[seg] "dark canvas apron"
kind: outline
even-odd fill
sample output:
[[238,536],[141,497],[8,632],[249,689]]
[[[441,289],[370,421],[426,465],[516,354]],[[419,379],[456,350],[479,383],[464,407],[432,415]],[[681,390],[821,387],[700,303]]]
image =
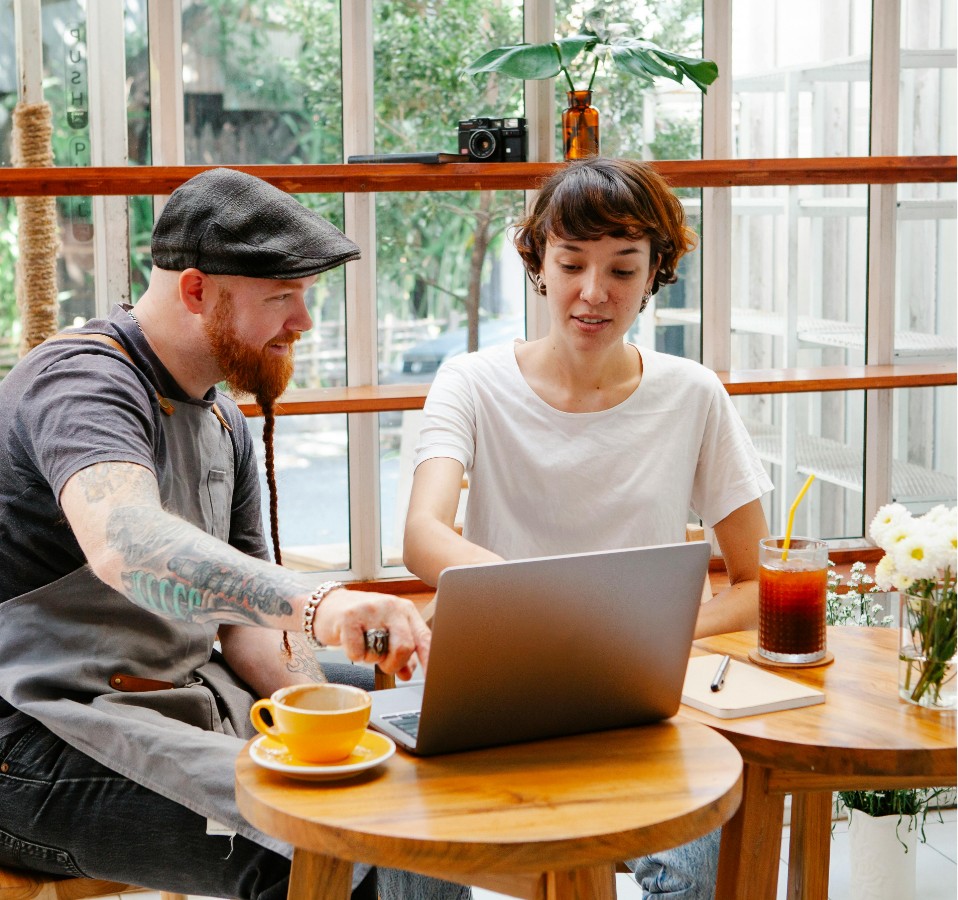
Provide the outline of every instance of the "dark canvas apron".
[[[224,666],[210,662],[217,625],[190,624],[163,618],[137,606],[101,581],[87,565],[46,586],[0,604],[0,696],[76,748],[111,769],[201,815],[217,820],[260,844],[289,856],[290,848],[257,832],[238,814],[234,792],[234,764],[245,740],[253,734],[248,715],[253,699]],[[177,402],[173,415],[160,415],[171,464],[157,475],[163,508],[218,538],[228,540],[234,476],[233,441],[219,418],[205,406]],[[172,683],[173,689],[134,691],[114,689],[118,675]]]

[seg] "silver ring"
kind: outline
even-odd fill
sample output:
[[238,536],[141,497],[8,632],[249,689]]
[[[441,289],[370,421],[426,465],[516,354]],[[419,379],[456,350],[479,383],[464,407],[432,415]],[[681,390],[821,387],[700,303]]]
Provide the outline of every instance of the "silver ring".
[[365,645],[368,651],[372,653],[378,658],[384,657],[388,654],[389,634],[388,630],[384,629],[371,629],[364,632]]

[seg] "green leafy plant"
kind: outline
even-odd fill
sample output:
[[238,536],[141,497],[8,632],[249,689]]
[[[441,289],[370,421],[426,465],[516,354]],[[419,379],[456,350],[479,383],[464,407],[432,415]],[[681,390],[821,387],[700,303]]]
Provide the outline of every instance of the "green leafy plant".
[[616,68],[651,82],[658,77],[665,77],[680,83],[687,78],[703,91],[718,77],[718,66],[711,60],[685,56],[669,51],[649,41],[624,34],[627,26],[617,23],[608,25],[602,12],[594,11],[586,14],[578,33],[541,44],[524,43],[499,47],[487,52],[465,67],[462,74],[474,78],[483,74],[496,72],[514,78],[526,80],[545,79],[563,75],[571,92],[578,90],[572,75],[583,68],[580,54],[585,54],[584,72],[589,73],[586,90],[591,90],[600,65]]
[[[908,847],[898,831],[905,822],[909,831],[917,824],[922,843],[926,840],[925,825],[928,814],[933,810],[938,811],[939,819],[942,817],[935,802],[941,795],[947,792],[948,788],[918,788],[916,789],[901,789],[850,791],[840,791],[836,793],[836,809],[845,808],[851,816],[858,812],[873,817],[897,816],[896,835],[907,853]],[[915,822],[908,821],[913,817]]]

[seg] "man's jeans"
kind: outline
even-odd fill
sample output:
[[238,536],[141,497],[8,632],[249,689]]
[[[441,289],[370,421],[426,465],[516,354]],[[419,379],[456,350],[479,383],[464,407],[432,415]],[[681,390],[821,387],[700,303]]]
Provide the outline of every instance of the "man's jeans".
[[[36,723],[0,739],[0,865],[25,868],[56,875],[95,877],[139,885],[153,890],[241,900],[286,900],[290,861],[239,835],[232,837],[206,835],[207,819],[136,784],[82,754]],[[383,870],[378,873],[390,895],[410,900],[456,900],[470,896],[466,888],[406,873]],[[366,879],[353,895],[375,897],[375,879]]]
[[646,895],[677,900],[713,900],[716,885],[721,828],[688,844],[627,862]]

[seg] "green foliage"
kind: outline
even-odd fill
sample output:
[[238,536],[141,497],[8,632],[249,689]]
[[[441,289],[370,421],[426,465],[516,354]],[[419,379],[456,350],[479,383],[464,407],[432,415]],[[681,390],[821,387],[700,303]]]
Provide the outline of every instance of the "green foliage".
[[572,76],[572,69],[580,54],[585,53],[590,76],[584,89],[591,90],[600,64],[620,69],[651,84],[655,78],[664,77],[680,83],[687,78],[703,91],[718,77],[718,69],[713,61],[689,57],[667,50],[648,40],[624,35],[624,24],[606,24],[607,10],[587,12],[581,26],[572,36],[555,38],[551,43],[507,45],[488,51],[463,69],[463,75],[474,77],[491,72],[499,72],[514,78],[537,80],[563,75],[570,91],[583,89],[581,82],[577,88]]
[[[907,851],[907,846],[902,838],[899,830],[907,817],[915,817],[919,828],[921,842],[926,841],[925,824],[929,813],[937,809],[936,802],[939,797],[947,792],[949,788],[918,788],[916,789],[899,789],[859,791],[839,791],[836,795],[836,809],[845,808],[852,817],[856,812],[873,817],[898,816],[896,831],[898,838]],[[906,828],[911,829],[910,823]]]
[[[478,115],[503,116],[521,113],[522,88],[514,82],[492,85],[481,98],[458,77],[463,52],[477,52],[493,35],[502,38],[521,33],[521,10],[516,2],[477,3],[470,0],[379,0],[374,6],[374,104],[375,152],[453,151],[457,148],[458,120]],[[409,314],[447,316],[451,308],[463,308],[468,292],[468,259],[479,226],[490,230],[494,241],[501,241],[504,228],[521,209],[520,194],[496,195],[490,223],[478,223],[478,193],[399,193],[380,195],[376,200],[379,316],[391,313],[405,319]],[[286,64],[287,78],[303,92],[305,113],[295,156],[313,162],[341,161],[342,141],[338,106],[341,88],[338,9],[326,0],[289,0],[282,8],[283,26],[303,39],[300,53]],[[327,149],[334,148],[336,159],[327,158]]]
[[18,255],[17,245],[18,223],[14,198],[0,198],[0,341],[5,342],[12,337],[13,327],[18,318],[15,291],[15,272]]
[[[342,59],[338,0],[206,0],[185,6],[183,39],[215,62],[232,96],[250,105],[236,131],[236,155],[224,141],[220,155],[195,161],[323,164],[343,161]],[[375,0],[374,13],[375,153],[457,149],[457,121],[476,116],[523,115],[523,83],[506,75],[488,74],[480,87],[460,75],[465,60],[479,56],[489,46],[515,44],[522,36],[521,0]],[[522,212],[521,192],[496,192],[486,213],[477,192],[397,193],[377,196],[377,252],[379,315],[448,317],[471,297],[469,263],[473,247],[488,240],[491,254],[505,241],[505,230]],[[603,151],[612,155],[647,155],[640,126],[649,79],[610,59],[598,62],[602,78],[598,101],[603,104]],[[628,31],[677,53],[695,53],[700,47],[701,0],[657,0],[650,10],[629,0],[606,0],[606,22],[629,21]],[[7,334],[16,316],[13,282],[15,243],[13,204],[0,202],[0,323]],[[133,296],[140,294],[149,273],[150,198],[130,198]],[[698,156],[698,122],[671,122],[657,130],[651,149],[659,158],[686,158]],[[54,150],[56,165],[84,165],[72,141],[88,132],[67,129],[61,107],[55,110]],[[300,200],[342,227],[342,201],[338,195],[308,194]],[[82,223],[85,198],[62,198],[58,205],[62,221]],[[142,23],[129,22],[128,56],[144,53]],[[583,22],[579,0],[557,0],[557,17]],[[80,312],[86,308],[89,287],[79,284],[64,291]],[[53,100],[63,94],[63,85],[54,77],[46,87]],[[591,38],[580,44],[577,60],[581,62]],[[246,135],[249,122],[260,129],[255,139]],[[492,263],[487,259],[482,279],[487,279]],[[569,54],[577,42],[567,33]],[[589,20],[598,36],[602,22]]]

